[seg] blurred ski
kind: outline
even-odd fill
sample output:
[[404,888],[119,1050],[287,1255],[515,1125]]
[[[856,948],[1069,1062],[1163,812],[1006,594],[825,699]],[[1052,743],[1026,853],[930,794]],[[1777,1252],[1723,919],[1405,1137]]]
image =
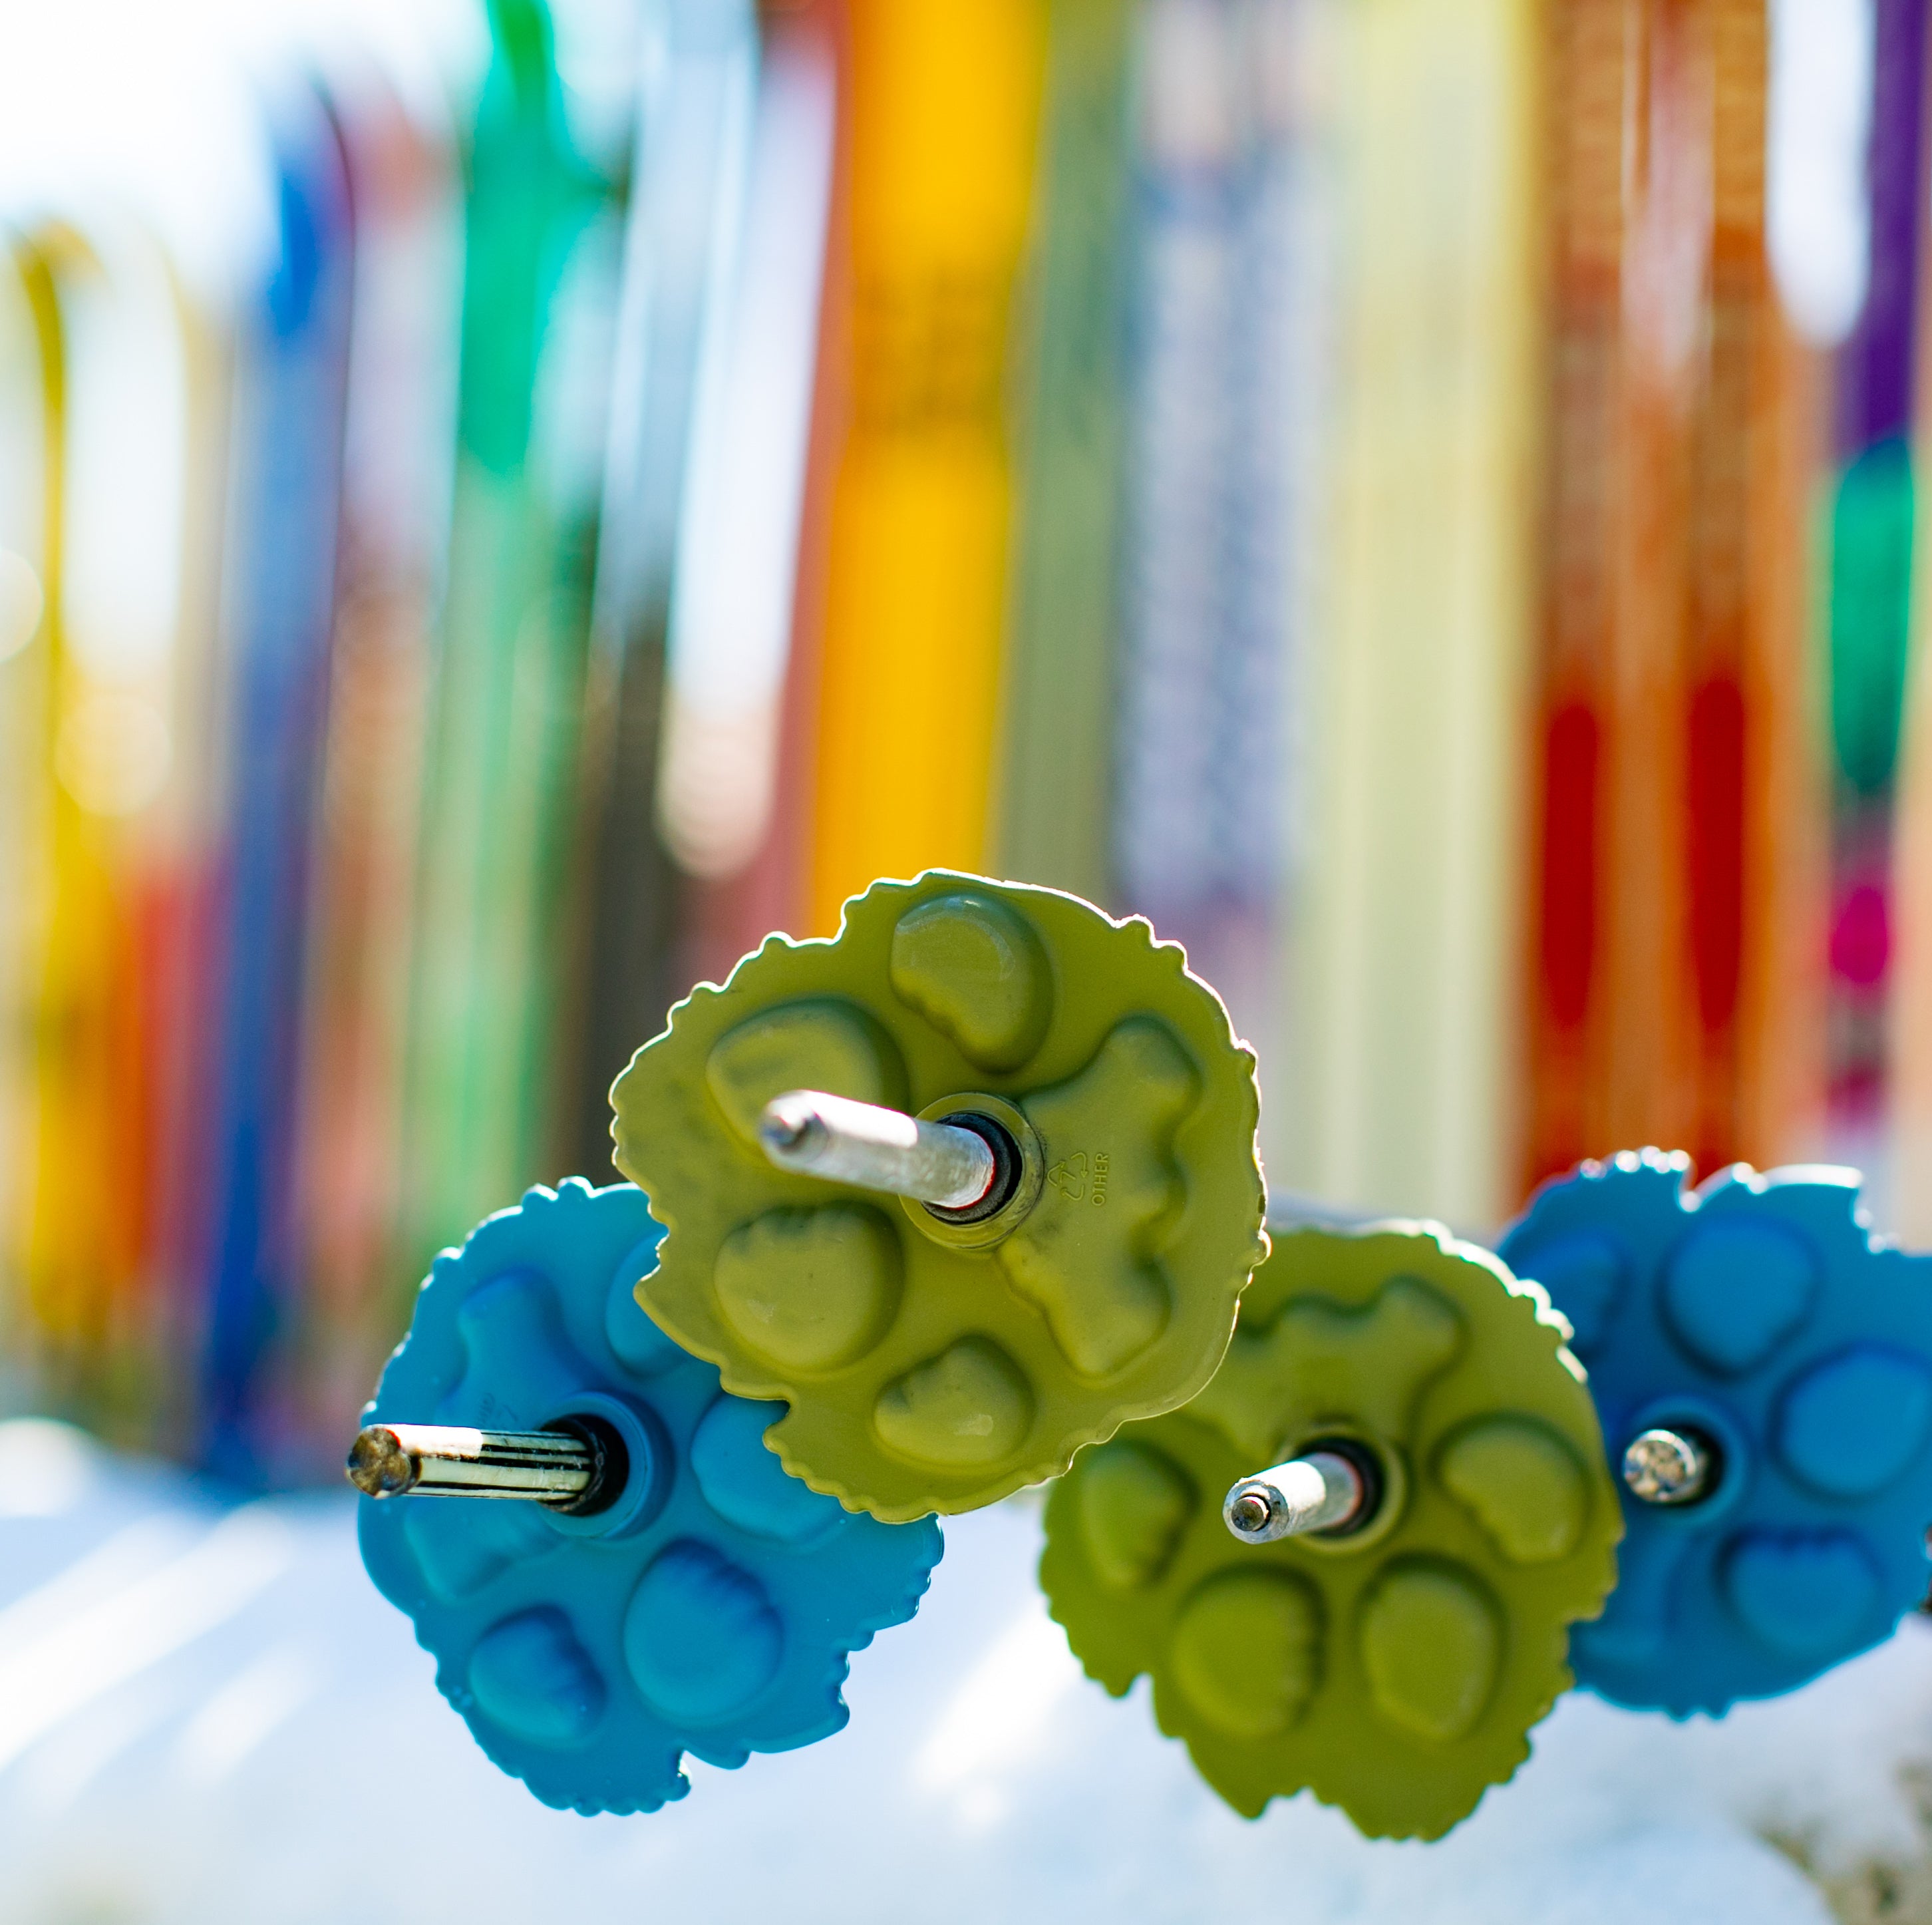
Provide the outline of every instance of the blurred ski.
[[881,875],[910,875],[934,864],[978,869],[986,863],[1012,497],[1006,406],[1016,295],[1034,197],[1046,20],[1031,0],[850,0],[849,248],[851,303],[846,344],[850,401],[830,509],[814,772],[814,839],[806,934],[835,930],[843,901]]
[[563,931],[575,818],[590,587],[596,537],[596,480],[607,407],[618,225],[613,182],[580,158],[564,117],[549,15],[539,0],[491,0],[492,58],[476,111],[469,160],[454,503],[422,826],[419,919],[414,958],[406,1188],[410,1208],[394,1287],[405,1290],[436,1249],[533,1179],[563,1173],[553,1141],[569,954]]
[[575,996],[572,1100],[566,1125],[570,1167],[596,1176],[610,1168],[608,1086],[634,1051],[659,1029],[678,985],[670,961],[679,908],[676,875],[658,832],[667,638],[681,515],[686,502],[694,399],[706,326],[724,329],[724,278],[734,253],[756,96],[758,42],[752,0],[653,0],[646,11],[635,161],[611,383],[601,548],[597,560],[590,744],[586,746],[582,921],[587,952]]
[[245,323],[237,427],[236,525],[228,590],[233,677],[226,707],[229,823],[219,950],[209,988],[220,1035],[212,1051],[212,1218],[208,1233],[202,1446],[208,1461],[260,1464],[266,1458],[274,1341],[292,1308],[301,1258],[296,1173],[302,996],[311,912],[311,850],[326,718],[334,609],[352,247],[348,187],[339,134],[316,95],[296,92],[272,108],[280,253]]
[[1121,557],[1119,525],[1125,488],[1126,305],[1131,287],[1135,43],[1141,0],[1053,0],[1048,11],[1042,158],[1034,223],[1031,314],[1024,346],[1024,442],[996,782],[998,868],[1004,875],[1070,889],[1100,902],[1114,900],[1111,812]]

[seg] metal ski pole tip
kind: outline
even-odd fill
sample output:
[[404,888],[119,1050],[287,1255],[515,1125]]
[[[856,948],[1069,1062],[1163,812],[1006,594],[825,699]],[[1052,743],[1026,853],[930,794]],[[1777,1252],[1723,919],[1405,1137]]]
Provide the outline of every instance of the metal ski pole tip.
[[891,1109],[813,1090],[787,1091],[766,1104],[758,1125],[760,1142],[770,1161],[781,1169],[901,1196],[945,1211],[970,1209],[988,1197],[1000,1167],[991,1144],[979,1131],[949,1122],[921,1121]]
[[398,1424],[367,1425],[357,1436],[348,1457],[347,1473],[350,1482],[366,1494],[379,1500],[406,1494],[532,1500],[570,1510],[594,1506],[607,1485],[620,1486],[627,1468],[622,1442],[611,1427],[589,1418],[562,1428],[535,1432],[501,1432],[464,1427]]
[[1229,1533],[1242,1542],[1256,1544],[1274,1542],[1290,1536],[1341,1530],[1358,1521],[1369,1494],[1363,1474],[1354,1463],[1337,1452],[1317,1450],[1240,1481],[1231,1488],[1224,1501],[1222,1516]]

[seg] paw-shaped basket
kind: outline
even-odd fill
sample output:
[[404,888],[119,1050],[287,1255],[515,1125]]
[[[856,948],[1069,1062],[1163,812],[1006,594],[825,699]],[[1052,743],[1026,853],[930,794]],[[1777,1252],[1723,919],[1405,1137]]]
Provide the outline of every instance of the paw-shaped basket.
[[[613,1089],[618,1167],[647,1188],[669,1235],[640,1296],[662,1328],[720,1368],[728,1389],[790,1406],[768,1438],[789,1470],[812,1486],[887,1520],[972,1509],[1064,1470],[1078,1446],[1190,1398],[1208,1381],[1226,1351],[1240,1293],[1265,1248],[1252,1056],[1235,1041],[1220,1001],[1141,920],[1117,922],[1070,895],[935,872],[910,883],[880,882],[848,904],[838,938],[798,943],[776,935],[737,966],[725,988],[702,985],[672,1011],[668,1030],[642,1050]],[[992,1118],[1018,1148],[1012,1200],[984,1221],[952,1221],[923,1205],[774,1168],[760,1145],[758,1121],[768,1101],[794,1088],[824,1092],[935,1119],[963,1113]]]
[[[1570,1622],[1596,1611],[1613,1580],[1618,1520],[1589,1395],[1539,1293],[1520,1286],[1487,1254],[1424,1226],[1281,1233],[1246,1296],[1228,1359],[1209,1389],[1184,1410],[1134,1426],[1080,1456],[1050,1496],[1040,1575],[1052,1611],[1088,1673],[1117,1695],[1150,1673],[1159,1728],[1185,1742],[1202,1774],[1238,1811],[1258,1816],[1271,1798],[1309,1787],[1372,1836],[1438,1836],[1528,1755],[1527,1733],[1570,1681],[1564,1656]],[[1222,1523],[1223,1494],[1268,1467],[1326,1446],[1366,1462],[1380,1500],[1355,1530],[1244,1544]]]
[[595,1191],[574,1179],[485,1220],[460,1249],[439,1257],[419,1297],[411,1332],[388,1365],[367,1421],[530,1431],[571,1418],[599,1421],[622,1437],[628,1473],[616,1498],[596,1516],[572,1516],[528,1502],[413,1496],[361,1501],[360,1536],[365,1564],[379,1589],[413,1619],[419,1641],[437,1658],[437,1684],[491,1758],[548,1803],[586,1812],[650,1811],[686,1793],[682,1752],[723,1767],[815,1741],[842,1727],[848,1654],[914,1614],[943,1548],[935,1523],[892,1526],[854,1515],[786,1476],[761,1440],[775,1410],[723,1392],[714,1367],[688,1355],[651,1323],[634,1296],[662,1236],[641,1193],[627,1184]]
[[1786,1692],[1886,1637],[1928,1588],[1924,1530],[1932,1519],[1932,1263],[1874,1239],[1860,1218],[1856,1173],[1808,1167],[1759,1175],[1740,1165],[1691,1191],[1686,1157],[1627,1152],[1544,1187],[1501,1245],[1506,1261],[1541,1283],[1574,1326],[1613,1464],[1640,1435],[1660,1428],[1702,1439],[1714,1461],[1709,1488],[1696,1502],[1662,1506],[1622,1492],[1628,1529],[1620,1584],[1600,1621],[1577,1628],[1572,1657],[1580,1682],[1618,1703],[1683,1715]]

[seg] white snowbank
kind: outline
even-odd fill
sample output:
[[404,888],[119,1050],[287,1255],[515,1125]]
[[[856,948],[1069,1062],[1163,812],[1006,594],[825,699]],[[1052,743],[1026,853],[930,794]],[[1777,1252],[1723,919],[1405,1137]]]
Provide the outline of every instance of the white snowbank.
[[652,1818],[587,1821],[548,1811],[488,1764],[431,1685],[432,1662],[362,1574],[348,1497],[278,1499],[224,1512],[173,1473],[110,1459],[58,1426],[0,1425],[0,1925],[349,1925],[349,1921],[1106,1921],[1470,1925],[1823,1925],[1830,1916],[1816,1890],[1760,1832],[1798,1837],[1826,1866],[1924,1849],[1898,1767],[1932,1755],[1932,1628],[1915,1620],[1888,1646],[1788,1699],[1681,1726],[1573,1695],[1541,1729],[1531,1764],[1438,1845],[1367,1844],[1336,1814],[1298,1799],[1251,1825],[1226,1812],[1153,1726],[1142,1692],[1117,1703],[1081,1677],[1033,1587],[1038,1512],[1022,1503],[948,1523],[948,1553],[920,1618],[854,1659],[848,1730],[824,1745],[724,1773],[694,1764],[689,1799]]

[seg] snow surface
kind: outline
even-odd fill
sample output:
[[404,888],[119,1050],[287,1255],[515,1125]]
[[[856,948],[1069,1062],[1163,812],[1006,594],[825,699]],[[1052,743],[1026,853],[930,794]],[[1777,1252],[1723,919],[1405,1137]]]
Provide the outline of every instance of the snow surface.
[[1899,1773],[1932,1756],[1932,1626],[1915,1619],[1887,1646],[1786,1699],[1679,1726],[1573,1694],[1538,1732],[1533,1760],[1449,1839],[1433,1846],[1365,1842],[1339,1814],[1299,1798],[1250,1824],[1225,1809],[1153,1726],[1144,1689],[1118,1702],[1081,1677],[1034,1588],[1038,1507],[1020,1501],[946,1524],[947,1554],[920,1617],[854,1659],[849,1728],[824,1744],[725,1773],[693,1764],[690,1797],[652,1817],[589,1821],[547,1810],[490,1766],[432,1687],[432,1662],[362,1575],[346,1494],[224,1506],[176,1472],[113,1458],[57,1425],[0,1424],[0,1925],[347,1925],[350,1920],[790,1921],[1251,1921],[1316,1925],[1825,1924],[1820,1894],[1762,1833],[1798,1839],[1822,1868],[1922,1855],[1926,1836]]

